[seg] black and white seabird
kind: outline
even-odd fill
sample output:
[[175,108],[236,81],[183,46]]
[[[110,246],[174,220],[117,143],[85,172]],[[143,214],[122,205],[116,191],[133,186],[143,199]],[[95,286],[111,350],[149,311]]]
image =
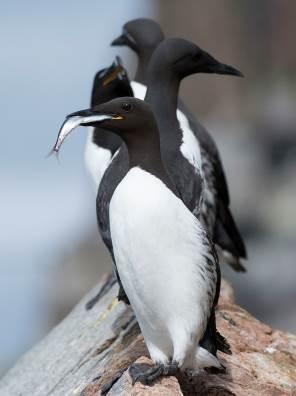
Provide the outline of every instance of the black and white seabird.
[[[75,126],[81,125],[96,127],[100,126],[117,134],[123,139],[128,149],[129,162],[124,175],[111,196],[110,207],[110,226],[116,265],[123,285],[135,313],[151,357],[156,365],[143,374],[137,375],[134,370],[130,371],[134,381],[140,381],[149,384],[162,375],[175,374],[177,370],[192,370],[197,371],[206,367],[222,368],[216,354],[216,341],[214,336],[208,332],[211,322],[216,320],[214,308],[219,296],[220,276],[219,266],[214,248],[202,224],[183,203],[178,190],[165,169],[161,156],[161,146],[157,122],[149,105],[143,101],[133,98],[120,98],[90,109],[76,112],[67,117],[60,131],[54,150],[58,151],[65,138]],[[200,184],[199,191],[201,191],[202,179],[197,173],[196,182]],[[226,349],[228,348],[226,340],[220,335]]]
[[[97,192],[103,175],[115,154],[123,142],[118,136],[112,133],[102,131],[101,128],[90,128],[86,144],[85,153],[85,159],[86,167],[94,183],[96,194]],[[103,69],[96,73],[93,83],[91,98],[91,107],[95,106],[118,97],[134,96],[127,73],[118,55],[110,67]]]
[[[230,210],[230,198],[224,171],[217,147],[213,139],[209,133],[186,108],[183,103],[179,101],[177,113],[178,122],[183,134],[181,150],[191,163],[197,162],[200,157],[204,179],[204,185],[203,204],[201,210],[202,220],[208,231],[229,265],[236,271],[246,271],[240,260],[248,257],[244,243]],[[155,21],[148,19],[136,19],[124,24],[122,35],[113,41],[111,45],[125,45],[132,49],[138,56],[138,67],[135,80],[131,82],[135,97],[144,98],[146,93],[147,82],[151,88],[149,97],[157,92],[159,97],[166,97],[167,91],[161,92],[155,80],[152,88],[148,73],[148,65],[154,51],[165,36],[160,27]],[[158,69],[155,64],[154,80],[159,78],[158,82],[162,84],[164,79],[169,84],[165,71],[162,76],[158,76]],[[161,108],[166,107],[163,102]],[[207,73],[212,72],[208,69]]]
[[[199,183],[200,176],[205,182],[204,169],[202,165],[200,144],[184,119],[183,129],[180,128],[176,115],[179,85],[182,79],[192,74],[202,72],[236,75],[241,75],[238,71],[232,67],[221,63],[192,43],[182,39],[166,39],[158,46],[151,59],[148,71],[148,88],[145,100],[149,101],[156,117],[160,134],[161,152],[164,164],[170,176],[177,188],[184,203],[204,224],[212,239],[212,235],[206,221],[211,216],[211,211],[215,209],[214,200],[210,200],[214,209],[208,206],[208,218],[203,216],[204,201],[206,196],[206,187]],[[97,196],[97,218],[102,239],[113,257],[113,251],[109,219],[109,204],[114,191],[128,169],[128,155],[126,147],[123,145],[104,174]],[[126,301],[124,290],[120,287],[119,298]],[[212,181],[212,174],[208,172],[211,177]]]

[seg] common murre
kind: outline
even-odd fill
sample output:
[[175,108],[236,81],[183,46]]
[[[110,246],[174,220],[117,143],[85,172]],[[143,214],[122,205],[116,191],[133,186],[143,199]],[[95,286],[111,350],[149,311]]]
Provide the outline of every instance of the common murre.
[[[180,126],[184,134],[183,152],[189,159],[194,160],[193,154],[196,158],[197,153],[196,146],[200,145],[201,160],[205,184],[205,190],[203,204],[201,208],[203,222],[206,226],[212,238],[222,253],[226,262],[235,270],[240,272],[244,272],[245,268],[240,260],[247,258],[247,252],[242,238],[231,213],[230,208],[230,198],[225,174],[217,147],[213,139],[209,133],[188,110],[180,100],[179,102],[177,116]],[[138,56],[138,66],[135,79],[131,83],[135,96],[141,99],[145,97],[147,87],[148,71],[148,65],[154,51],[164,38],[164,35],[158,23],[150,19],[141,18],[127,22],[123,27],[122,35],[113,41],[111,45],[125,45],[132,49]]]
[[[97,193],[101,181],[104,173],[122,143],[121,139],[113,133],[105,133],[99,128],[90,128],[88,134],[85,150],[85,161],[86,167],[94,183],[95,191]],[[120,58],[117,55],[115,60],[110,67],[101,70],[96,73],[93,83],[91,98],[91,107],[95,106],[115,98],[123,96],[133,96],[133,93],[127,73]]]
[[[65,138],[77,124],[88,126],[99,126],[117,133],[126,143],[129,155],[129,164],[125,174],[112,195],[110,205],[110,224],[116,264],[125,289],[135,312],[149,351],[155,366],[140,376],[131,370],[134,381],[141,381],[149,384],[160,376],[173,374],[179,369],[183,370],[188,369],[196,371],[206,367],[222,367],[216,356],[216,339],[211,346],[210,341],[216,336],[207,332],[211,322],[215,320],[214,308],[219,296],[220,280],[219,266],[214,248],[201,223],[187,208],[179,197],[179,193],[166,171],[161,159],[160,139],[157,124],[149,105],[142,101],[132,98],[120,98],[88,110],[79,111],[68,116],[61,129],[54,150],[58,151]],[[228,345],[225,340],[220,336],[227,350]]]
[[[217,73],[234,74],[240,74],[237,70],[227,65],[221,63],[192,43],[182,39],[165,39],[155,51],[150,62],[148,73],[150,81],[148,85],[147,98],[154,109],[160,133],[161,151],[164,164],[187,207],[198,217],[202,214],[198,212],[202,207],[199,201],[205,196],[200,192],[203,187],[199,182],[199,176],[204,182],[203,168],[201,164],[201,155],[198,142],[195,137],[189,134],[191,138],[184,141],[185,132],[180,129],[176,114],[179,84],[183,78],[192,74],[201,72],[205,73],[217,71]],[[114,191],[118,184],[122,179],[128,167],[128,155],[126,147],[123,145],[104,174],[97,196],[97,219],[102,238],[113,258],[113,251],[109,219],[109,204]],[[126,301],[124,290],[120,287],[119,298]],[[183,154],[190,153],[190,157]],[[194,138],[195,145],[191,143]],[[187,146],[183,144],[187,141]]]

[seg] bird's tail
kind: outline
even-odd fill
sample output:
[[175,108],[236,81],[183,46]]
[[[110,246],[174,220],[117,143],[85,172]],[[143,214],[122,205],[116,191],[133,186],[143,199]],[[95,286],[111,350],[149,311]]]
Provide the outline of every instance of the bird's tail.
[[220,369],[224,368],[223,367],[219,361],[217,357],[210,353],[209,351],[202,347],[198,346],[195,357],[194,367],[192,367],[196,370],[213,367]]
[[247,258],[247,254],[245,245],[239,231],[233,218],[229,208],[227,206],[220,202],[217,208],[217,216],[213,238],[214,242],[219,246],[223,253],[223,255],[227,262],[234,270],[242,272],[246,271],[243,265],[241,264],[240,259]]
[[216,330],[216,339],[217,349],[222,352],[226,354],[227,354],[231,355],[232,353],[230,345],[226,339],[220,332]]

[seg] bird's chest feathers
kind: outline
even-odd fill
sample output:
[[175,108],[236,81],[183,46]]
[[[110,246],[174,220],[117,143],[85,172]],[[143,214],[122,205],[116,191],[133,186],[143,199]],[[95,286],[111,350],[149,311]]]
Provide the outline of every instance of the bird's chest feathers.
[[181,153],[194,168],[197,173],[201,174],[202,170],[201,161],[201,152],[200,148],[199,143],[191,128],[187,118],[180,110],[177,110],[177,116],[182,134],[182,142],[180,148]]
[[[184,223],[184,214],[190,217],[188,226],[190,229],[191,214],[179,199],[166,186],[161,180],[139,168],[133,168],[128,173],[116,189],[111,200],[110,207],[110,219],[111,235],[115,254],[117,255],[117,265],[127,268],[129,265],[129,271],[141,271],[143,274],[147,272],[147,276],[151,276],[151,265],[155,266],[155,270],[161,271],[170,261],[170,256],[175,254],[175,245],[177,245],[182,237],[178,225],[182,220]],[[144,262],[150,262],[147,268]]]
[[[117,187],[112,197],[110,204],[110,221],[112,220],[113,233],[119,231],[124,232],[124,235],[131,237],[137,231],[137,240],[140,232],[144,241],[146,237],[155,235],[163,222],[167,220],[166,216],[168,209],[167,205],[178,198],[174,195],[162,181],[153,175],[137,167],[133,167],[127,174]],[[174,211],[173,206],[170,211]]]
[[144,100],[146,94],[147,88],[147,86],[138,82],[134,81],[132,81],[131,84],[132,89],[135,97],[139,99]]
[[85,159],[87,168],[95,183],[96,191],[97,191],[99,185],[103,176],[103,175],[111,161],[112,157],[112,153],[109,149],[97,146],[92,140],[94,128],[90,128],[87,141],[85,152]]

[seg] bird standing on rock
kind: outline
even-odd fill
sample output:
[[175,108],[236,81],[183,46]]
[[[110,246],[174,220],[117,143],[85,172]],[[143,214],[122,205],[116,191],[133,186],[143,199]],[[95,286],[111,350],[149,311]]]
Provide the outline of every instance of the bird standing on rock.
[[[162,160],[160,137],[157,121],[149,104],[134,98],[119,98],[93,108],[76,112],[67,117],[61,129],[54,150],[58,151],[66,136],[78,125],[97,127],[101,126],[106,130],[111,131],[122,138],[127,146],[129,161],[125,174],[113,192],[110,203],[110,226],[116,265],[123,285],[137,318],[154,366],[146,372],[140,374],[130,369],[134,381],[141,381],[149,385],[160,376],[175,374],[177,370],[191,370],[195,372],[206,367],[222,368],[215,352],[202,344],[210,320],[215,316],[214,307],[218,299],[220,272],[215,250],[202,224],[197,217],[192,214],[180,197],[180,193],[171,179]],[[201,176],[197,177],[202,185]]]
[[[231,213],[230,208],[230,199],[226,179],[218,150],[214,141],[209,133],[186,108],[183,103],[179,101],[177,116],[179,125],[184,135],[183,146],[183,150],[187,152],[188,158],[194,161],[200,154],[202,167],[204,178],[204,187],[203,202],[201,208],[201,220],[206,227],[212,239],[222,253],[226,261],[234,270],[244,272],[245,269],[240,260],[247,258],[247,252],[242,238]],[[164,35],[160,27],[155,21],[148,19],[140,18],[128,22],[124,25],[122,35],[113,41],[111,45],[125,45],[132,49],[138,56],[138,65],[135,80],[131,82],[135,97],[144,98],[146,93],[147,83],[150,87],[151,81],[149,78],[148,66],[155,49],[164,40]],[[167,92],[162,90],[162,98],[166,96]],[[157,91],[156,80],[153,92]],[[212,73],[208,68],[206,73]],[[155,73],[155,78],[158,78],[157,73]]]
[[[201,153],[199,142],[187,127],[180,128],[176,115],[179,85],[182,79],[192,74],[199,73],[212,73],[236,75],[240,74],[237,70],[230,66],[221,63],[194,44],[186,40],[176,38],[163,40],[152,56],[148,70],[148,87],[146,99],[153,109],[159,129],[161,152],[164,165],[186,206],[199,218],[203,219],[202,214],[204,191],[203,185],[205,177],[201,159]],[[115,189],[124,176],[128,168],[129,160],[127,149],[124,144],[114,159],[107,169],[101,182],[97,197],[97,216],[100,233],[113,258],[113,251],[109,217],[109,206],[111,198]],[[119,299],[126,301],[124,290],[121,288],[119,292]],[[206,225],[207,232],[211,235]]]

